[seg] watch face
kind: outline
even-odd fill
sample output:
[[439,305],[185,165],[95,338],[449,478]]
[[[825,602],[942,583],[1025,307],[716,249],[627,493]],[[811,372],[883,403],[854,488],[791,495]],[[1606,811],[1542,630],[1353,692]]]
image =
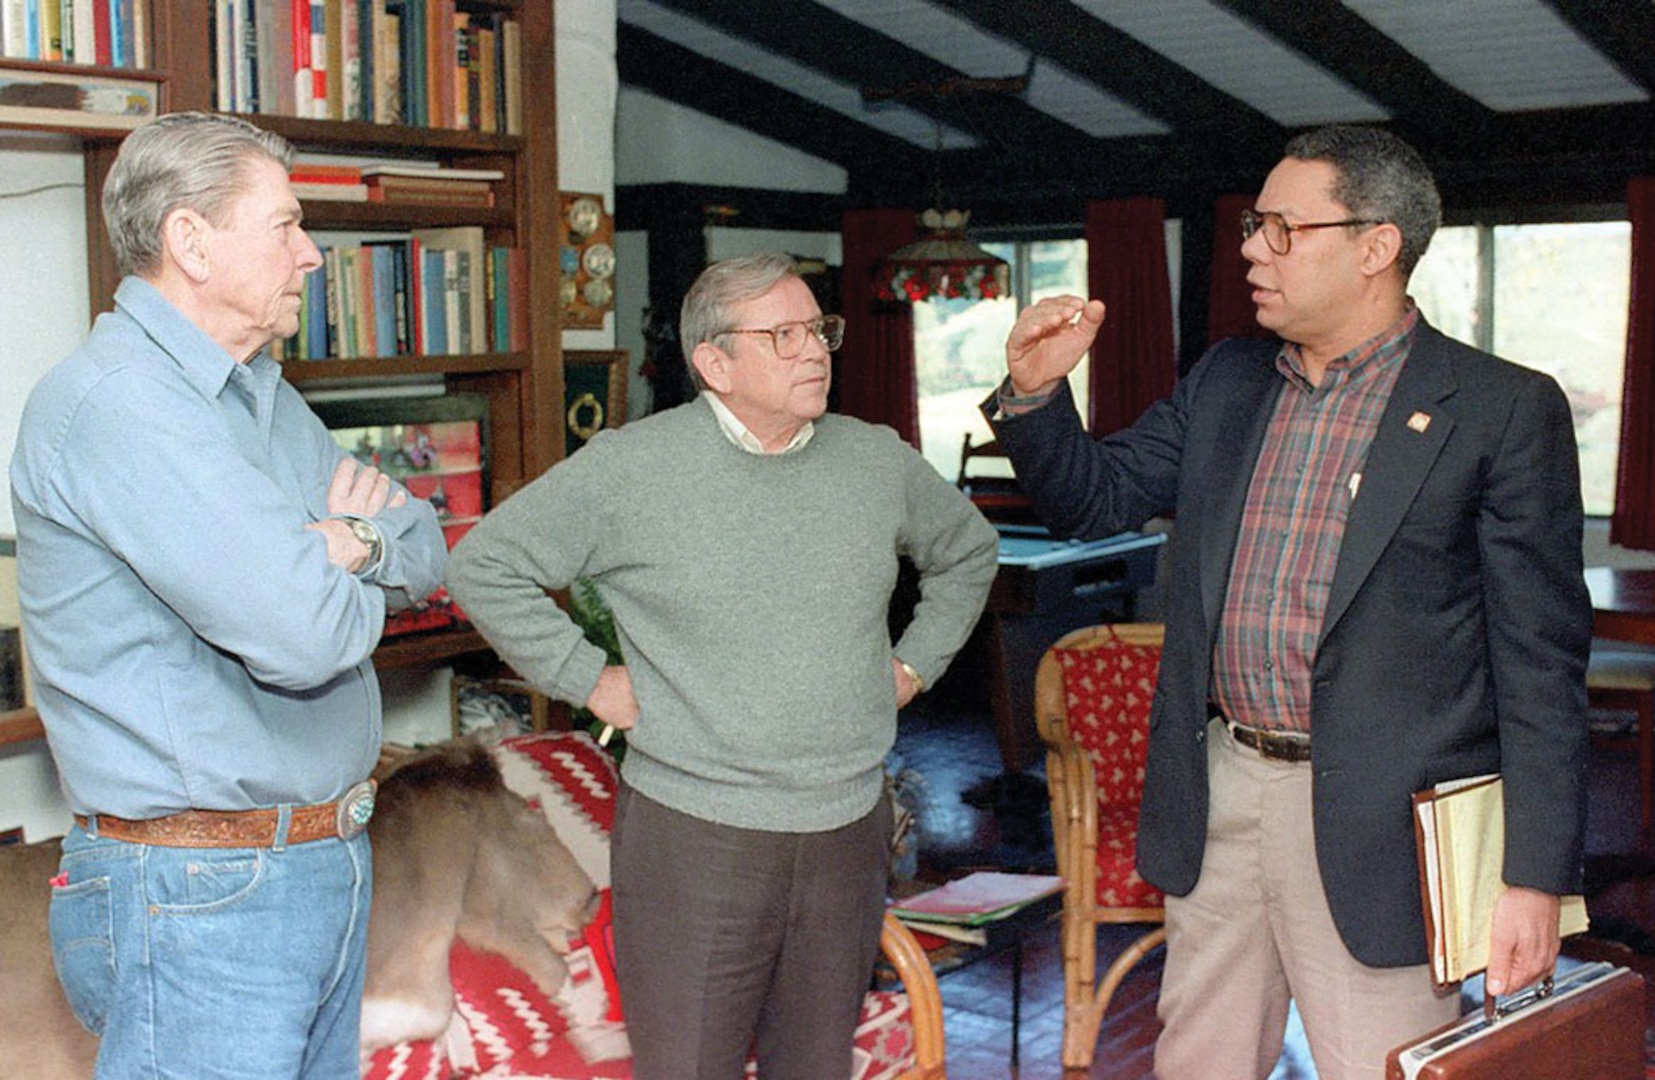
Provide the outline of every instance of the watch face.
[[587,272],[595,278],[608,278],[613,274],[616,261],[615,252],[608,243],[593,243],[583,254],[583,264]]
[[602,215],[601,207],[596,200],[582,197],[576,200],[570,205],[567,214],[568,225],[572,233],[579,237],[589,236],[596,231],[601,223]]

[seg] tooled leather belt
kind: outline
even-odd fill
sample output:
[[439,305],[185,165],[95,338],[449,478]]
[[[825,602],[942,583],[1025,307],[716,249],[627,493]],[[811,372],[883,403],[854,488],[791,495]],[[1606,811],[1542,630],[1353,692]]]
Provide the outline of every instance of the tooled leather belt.
[[[241,811],[216,811],[193,809],[151,819],[124,819],[107,815],[75,816],[76,823],[90,832],[111,839],[154,846],[200,848],[272,847],[276,843],[280,812],[278,807]],[[365,780],[355,785],[337,801],[291,808],[285,843],[300,844],[331,838],[349,839],[364,830],[373,813],[376,781]]]

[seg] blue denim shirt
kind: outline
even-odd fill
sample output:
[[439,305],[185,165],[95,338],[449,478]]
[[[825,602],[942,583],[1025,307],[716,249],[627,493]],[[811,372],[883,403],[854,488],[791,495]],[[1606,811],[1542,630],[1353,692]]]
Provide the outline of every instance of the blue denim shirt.
[[380,563],[355,576],[328,562],[323,536],[305,524],[328,517],[325,492],[343,451],[266,354],[239,364],[145,281],[128,277],[84,344],[40,380],[24,408],[10,479],[18,536],[19,593],[35,698],[71,809],[142,819],[190,808],[227,810],[328,801],[368,774],[377,759],[382,706],[371,660],[388,609],[427,595],[442,581],[447,552],[433,507],[415,497],[374,517],[385,551]]

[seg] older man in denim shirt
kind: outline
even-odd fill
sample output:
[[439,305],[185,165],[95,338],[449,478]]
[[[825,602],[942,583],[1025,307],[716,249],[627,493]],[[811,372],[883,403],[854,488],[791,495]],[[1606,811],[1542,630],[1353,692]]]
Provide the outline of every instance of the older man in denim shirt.
[[366,824],[382,711],[371,659],[388,610],[438,586],[447,556],[433,508],[346,455],[263,350],[296,330],[303,277],[322,264],[287,182],[290,149],[282,139],[230,118],[178,113],[129,135],[105,186],[105,220],[125,279],[86,342],[39,382],[24,411],[11,476],[18,540],[20,594],[38,705],[75,820],[52,898],[51,931],[60,979],[77,1014],[101,1039],[97,1077],[354,1078],[371,874]]

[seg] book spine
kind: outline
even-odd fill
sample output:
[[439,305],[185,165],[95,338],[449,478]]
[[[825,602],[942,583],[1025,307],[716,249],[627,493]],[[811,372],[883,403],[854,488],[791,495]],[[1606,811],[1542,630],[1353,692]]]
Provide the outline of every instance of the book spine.
[[326,11],[323,0],[311,0],[309,16],[310,40],[309,58],[313,75],[312,86],[312,118],[327,119],[327,101],[329,78],[327,63],[328,48]]
[[509,248],[507,284],[509,310],[510,348],[512,352],[521,352],[529,346],[529,314],[526,301],[526,294],[528,278],[528,252],[524,246]]
[[94,12],[94,0],[73,0],[74,48],[74,63],[91,65],[97,63],[98,37]]
[[348,120],[364,120],[360,24],[361,6],[357,0],[340,0],[341,72],[342,70],[340,118]]
[[397,355],[408,355],[414,352],[409,315],[411,295],[408,268],[410,246],[406,243],[398,243],[393,248],[395,339]]
[[447,314],[445,291],[444,251],[426,251],[423,255],[424,266],[422,275],[424,286],[426,324],[428,332],[426,338],[427,353],[431,355],[444,355],[448,353]]
[[342,357],[340,349],[341,316],[339,290],[339,251],[334,248],[323,249],[325,274],[326,346],[323,355],[329,357]]
[[391,245],[375,244],[366,249],[371,253],[373,329],[375,347],[372,356],[389,357],[397,355],[397,345],[394,255]]
[[290,0],[291,41],[292,63],[290,75],[292,81],[293,115],[299,117],[313,116],[314,106],[315,74],[312,66],[311,53],[311,6],[309,0]]

